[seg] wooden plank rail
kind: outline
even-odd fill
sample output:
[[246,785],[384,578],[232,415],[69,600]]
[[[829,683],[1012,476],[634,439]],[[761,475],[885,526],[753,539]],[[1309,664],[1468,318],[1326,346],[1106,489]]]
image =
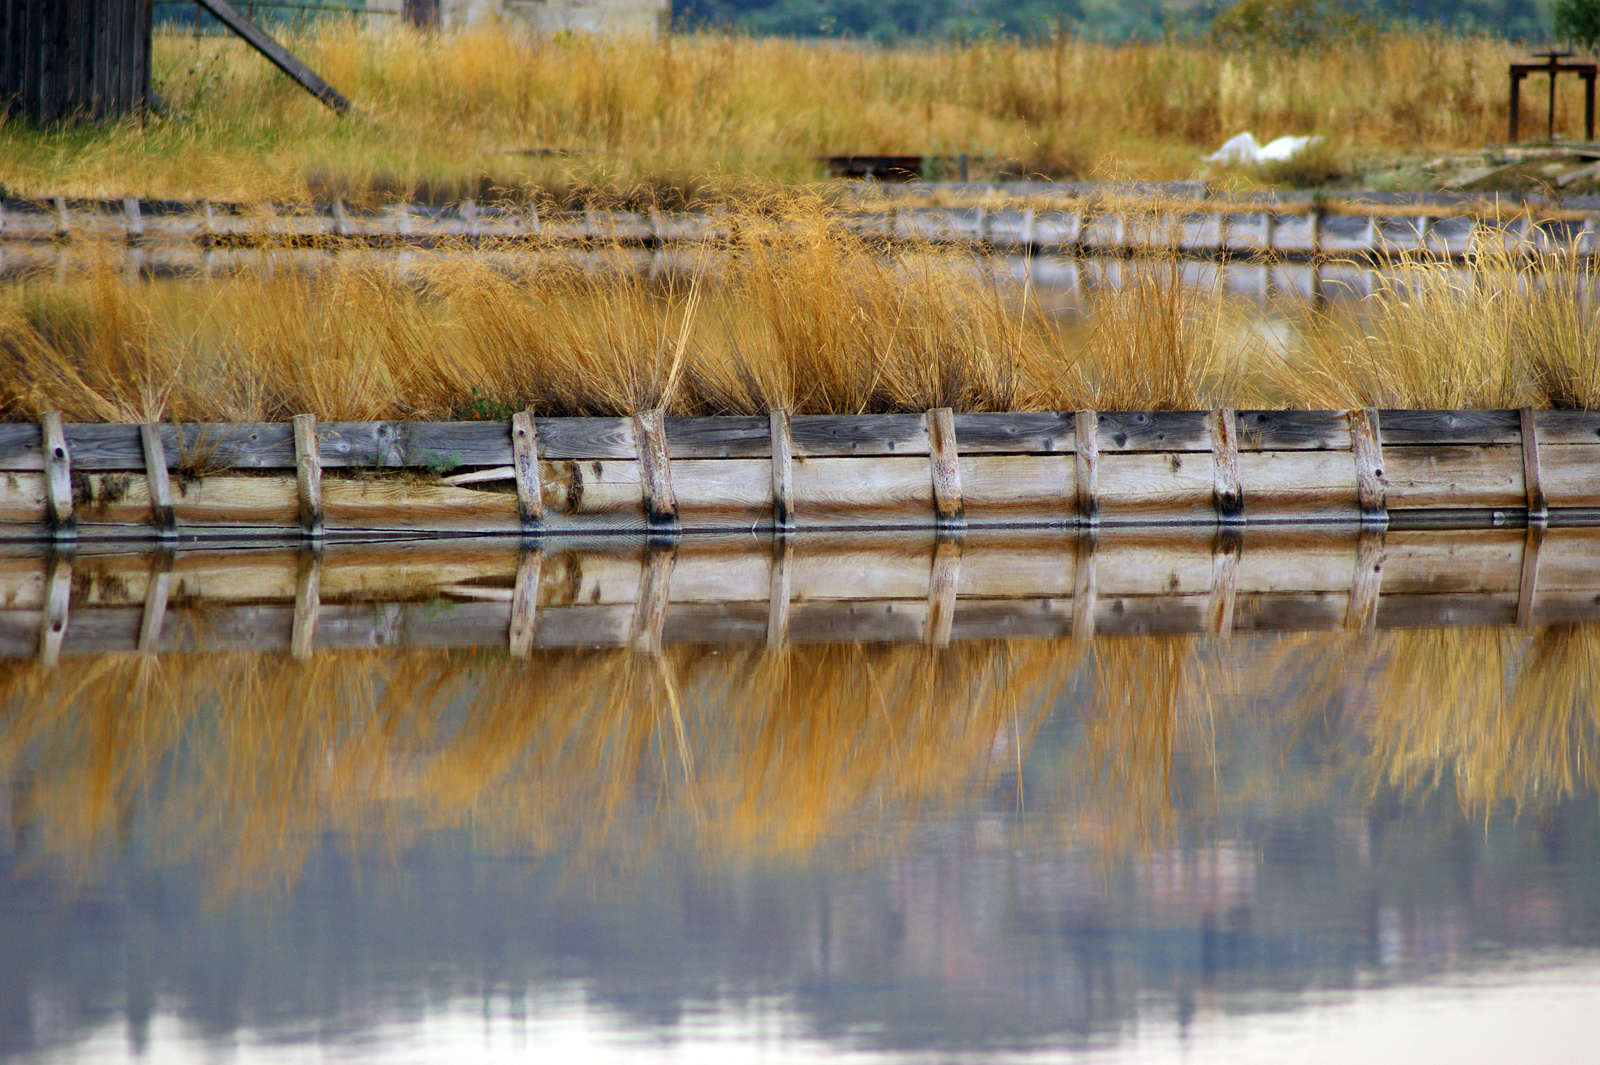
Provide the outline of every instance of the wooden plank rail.
[[[1213,200],[1171,204],[1134,202],[1049,208],[927,207],[838,210],[838,225],[874,243],[956,245],[1022,255],[1066,253],[1116,258],[1155,253],[1200,259],[1261,257],[1284,261],[1425,259],[1468,261],[1492,248],[1534,262],[1600,257],[1600,213],[1533,205],[1472,204],[1416,206],[1354,202],[1315,205]],[[494,207],[469,200],[449,207],[394,204],[359,213],[338,199],[326,204],[241,204],[123,199],[89,200],[60,197],[0,200],[0,242],[116,241],[129,256],[175,242],[217,249],[276,249],[555,248],[659,248],[683,244],[725,246],[737,238],[724,213],[713,211],[666,217],[658,211],[536,210],[510,205]]]
[[936,410],[925,414],[671,418],[650,410],[629,418],[537,418],[523,411],[506,423],[321,422],[308,413],[287,424],[78,424],[48,413],[37,423],[0,423],[0,539],[263,536],[317,540],[450,532],[536,536],[651,531],[661,538],[726,530],[905,527],[1344,525],[1571,525],[1600,521],[1600,411],[1243,411],[964,413]]
[[1223,636],[1241,632],[1600,623],[1600,528],[1402,532],[1353,527],[1338,530],[1242,529],[1217,534],[1055,530],[997,536],[970,531],[958,539],[938,531],[760,537],[715,535],[666,544],[642,534],[546,546],[474,539],[258,549],[180,548],[154,551],[115,545],[84,545],[70,556],[43,545],[0,552],[0,658],[37,658],[47,669],[64,657],[113,652],[149,654],[261,649],[303,659],[335,648],[485,647],[522,657],[542,648],[601,646],[652,653],[667,645],[736,643],[780,649],[788,643],[859,641],[946,644],[970,639],[1110,637],[1163,632]]

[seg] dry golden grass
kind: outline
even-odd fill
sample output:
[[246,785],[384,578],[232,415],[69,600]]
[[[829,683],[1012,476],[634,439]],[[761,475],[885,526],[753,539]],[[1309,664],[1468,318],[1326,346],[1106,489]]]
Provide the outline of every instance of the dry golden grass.
[[[1347,172],[1367,158],[1422,157],[1448,150],[1475,150],[1503,135],[1506,64],[1522,52],[1499,38],[1398,31],[1324,50],[1244,55],[1199,41],[1110,45],[1074,39],[1034,44],[986,40],[891,49],[710,34],[649,38],[533,38],[489,27],[425,37],[398,27],[377,34],[333,23],[287,43],[355,102],[357,114],[341,121],[237,41],[160,35],[155,44],[155,83],[187,119],[40,135],[15,125],[0,126],[0,183],[13,193],[299,201],[340,194],[350,198],[414,196],[438,202],[499,195],[642,194],[678,199],[713,196],[750,183],[812,181],[821,175],[816,157],[844,153],[973,154],[983,173],[1089,178],[1187,178],[1223,139],[1248,129],[1264,140],[1283,134],[1318,134],[1326,141],[1313,178]],[[1558,119],[1571,133],[1580,109],[1575,83],[1561,90]],[[1531,129],[1543,125],[1542,97],[1532,93],[1523,119]]]
[[1267,397],[1292,406],[1331,408],[1374,407],[1449,409],[1536,406],[1592,408],[1600,401],[1600,302],[1595,299],[1600,272],[1593,261],[1570,259],[1538,266],[1498,249],[1479,254],[1466,269],[1445,263],[1405,258],[1377,278],[1372,294],[1355,307],[1306,312],[1292,342],[1261,363],[1256,387]]
[[129,285],[109,265],[85,282],[32,281],[0,290],[0,413],[15,419],[53,408],[83,420],[277,420],[307,410],[327,419],[506,417],[525,406],[545,414],[623,414],[660,405],[680,414],[757,413],[778,405],[803,413],[919,411],[943,405],[965,410],[1193,408],[1238,399],[1239,359],[1225,356],[1231,311],[1215,293],[1179,285],[1175,265],[1158,261],[1128,264],[1121,287],[1101,290],[1083,323],[1069,324],[1043,316],[1025,287],[1000,276],[976,252],[880,248],[846,231],[819,201],[791,197],[762,201],[739,213],[735,248],[690,252],[690,271],[654,281],[631,266],[625,252],[595,257],[552,251],[508,263],[466,253],[407,267],[330,264],[309,272],[274,271],[269,257],[259,272],[181,285]]

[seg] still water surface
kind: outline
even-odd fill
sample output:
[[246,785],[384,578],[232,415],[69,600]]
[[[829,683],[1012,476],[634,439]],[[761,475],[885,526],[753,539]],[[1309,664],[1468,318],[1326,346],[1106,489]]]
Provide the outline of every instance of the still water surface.
[[0,1057],[15,1061],[701,1061],[1070,1060],[1090,1062],[1591,1061],[1600,1039],[1600,805],[1596,795],[1600,630],[1583,625],[1389,632],[959,641],[949,647],[847,645],[538,651],[524,661],[488,649],[325,652],[299,663],[278,652],[83,657],[0,666]]

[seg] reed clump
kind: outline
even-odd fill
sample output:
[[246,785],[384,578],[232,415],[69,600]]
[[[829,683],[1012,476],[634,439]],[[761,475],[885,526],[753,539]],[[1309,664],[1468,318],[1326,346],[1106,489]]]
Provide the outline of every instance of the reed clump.
[[1291,339],[1259,363],[1258,388],[1267,398],[1293,406],[1343,408],[1356,406],[1439,409],[1541,407],[1592,409],[1600,400],[1600,305],[1595,296],[1600,270],[1592,259],[1569,258],[1535,265],[1502,246],[1481,251],[1466,267],[1406,257],[1375,277],[1372,293],[1350,308],[1309,310],[1300,317]]
[[[157,34],[154,83],[183,117],[42,134],[11,122],[0,127],[0,182],[13,194],[302,201],[341,195],[352,201],[413,199],[445,204],[465,198],[652,199],[667,205],[716,198],[754,183],[810,181],[822,176],[818,157],[841,154],[971,155],[980,176],[1171,179],[1192,177],[1221,140],[1248,129],[1264,140],[1283,134],[1320,135],[1326,146],[1311,180],[1350,176],[1370,159],[1425,158],[1498,140],[1504,124],[1504,70],[1521,50],[1496,36],[1396,30],[1313,49],[1242,52],[1201,39],[1113,45],[1067,36],[1039,42],[986,39],[882,48],[705,33],[648,38],[526,35],[490,24],[453,33],[420,35],[392,21],[384,31],[331,22],[285,42],[356,103],[355,116],[337,119],[237,40]],[[1578,120],[1576,88],[1562,87],[1558,129]],[[1542,125],[1541,99],[1529,99],[1524,122]],[[1427,71],[1426,78],[1395,77],[1395,71]]]
[[683,415],[750,414],[781,406],[804,414],[921,411],[945,405],[960,410],[1163,409],[1240,401],[1237,360],[1225,357],[1229,307],[1215,292],[1184,285],[1173,264],[1157,260],[1126,265],[1120,285],[1100,288],[1081,322],[1044,315],[1028,290],[974,251],[882,246],[850,232],[816,199],[789,196],[753,202],[732,216],[733,245],[686,252],[681,268],[653,279],[622,250],[581,254],[554,248],[505,260],[462,252],[406,266],[335,262],[304,272],[283,271],[265,254],[259,270],[180,285],[130,284],[108,267],[83,282],[31,281],[0,292],[0,413],[22,419],[53,408],[76,420],[279,420],[305,410],[327,419],[508,417],[521,408],[547,415],[613,415],[660,406]]

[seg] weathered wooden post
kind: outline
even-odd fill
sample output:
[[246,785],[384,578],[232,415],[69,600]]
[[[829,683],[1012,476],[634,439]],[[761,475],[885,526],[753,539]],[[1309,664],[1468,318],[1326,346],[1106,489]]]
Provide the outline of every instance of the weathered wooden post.
[[144,110],[149,92],[152,0],[0,0],[0,113],[18,117],[40,126],[73,119],[108,120]]

